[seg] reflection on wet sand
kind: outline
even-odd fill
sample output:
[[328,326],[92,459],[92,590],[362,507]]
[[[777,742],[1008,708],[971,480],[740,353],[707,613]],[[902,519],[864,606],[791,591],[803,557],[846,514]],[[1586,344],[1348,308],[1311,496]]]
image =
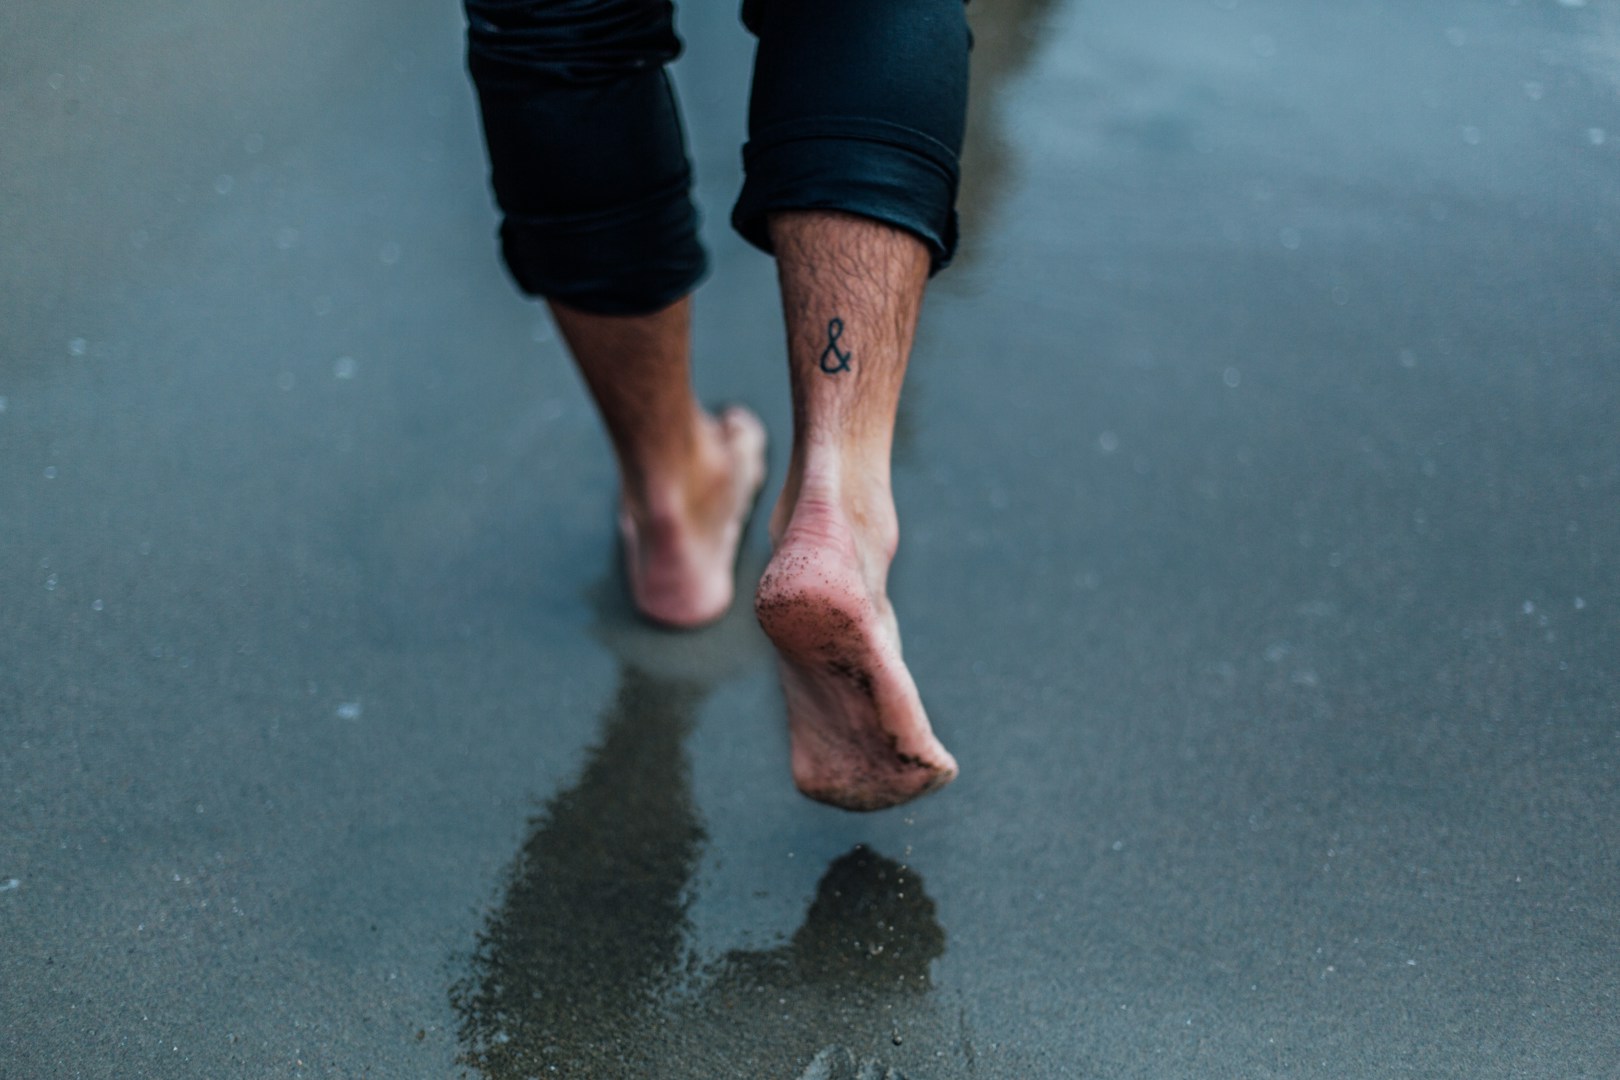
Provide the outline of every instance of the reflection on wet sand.
[[952,1036],[930,998],[930,964],[945,951],[945,936],[920,878],[914,872],[862,846],[836,859],[824,873],[803,923],[788,942],[773,950],[729,952],[705,971],[706,985],[679,1020],[707,1034],[681,1075],[803,1077],[808,1080],[936,1076]]
[[470,977],[452,989],[466,1061],[493,1078],[526,1077],[545,1072],[548,1065],[601,1064],[618,1058],[622,1042],[639,1030],[680,969],[686,921],[686,889],[705,837],[692,804],[684,742],[702,694],[695,686],[624,668],[617,696],[605,715],[603,739],[590,755],[578,784],[554,796],[535,820],[511,870],[502,903],[485,924]]
[[707,689],[625,664],[614,700],[603,716],[603,735],[575,785],[553,797],[535,819],[511,870],[500,905],[488,918],[468,975],[452,989],[465,1064],[496,1080],[544,1076],[643,1077],[899,1077],[909,1061],[938,1059],[947,1027],[928,1001],[930,963],[944,952],[945,936],[917,874],[860,846],[830,864],[800,928],[778,949],[732,952],[702,964],[686,946],[690,882],[706,837],[693,803],[684,742]]

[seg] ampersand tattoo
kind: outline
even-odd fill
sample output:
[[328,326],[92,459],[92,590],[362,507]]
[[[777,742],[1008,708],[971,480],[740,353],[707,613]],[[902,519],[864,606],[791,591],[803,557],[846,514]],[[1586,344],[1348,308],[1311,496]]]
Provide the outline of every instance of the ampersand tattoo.
[[824,373],[833,374],[851,370],[852,352],[840,349],[837,344],[844,331],[844,324],[841,318],[835,317],[828,323],[828,344],[820,356],[819,361],[820,368]]

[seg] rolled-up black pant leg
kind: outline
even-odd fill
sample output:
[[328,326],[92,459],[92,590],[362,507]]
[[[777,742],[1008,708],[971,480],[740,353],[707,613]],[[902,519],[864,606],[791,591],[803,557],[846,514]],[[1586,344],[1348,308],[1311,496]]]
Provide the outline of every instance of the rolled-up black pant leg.
[[697,237],[697,214],[689,196],[690,170],[677,105],[664,66],[681,52],[668,0],[465,0],[468,23],[468,65],[480,102],[496,200],[502,212],[502,252],[512,276],[524,291],[599,314],[639,314],[656,310],[687,294],[703,276],[707,260]]
[[770,252],[767,218],[773,210],[836,209],[869,217],[909,230],[928,244],[936,271],[949,262],[957,242],[955,203],[967,102],[969,35],[962,0],[746,0],[742,18],[758,37],[743,190],[733,212],[733,225],[750,243]]

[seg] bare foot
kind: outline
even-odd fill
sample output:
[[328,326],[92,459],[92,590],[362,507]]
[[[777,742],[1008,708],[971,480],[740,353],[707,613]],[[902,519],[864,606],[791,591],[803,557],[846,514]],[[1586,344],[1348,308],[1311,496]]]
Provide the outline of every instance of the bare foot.
[[736,555],[746,520],[765,477],[765,428],[752,412],[735,405],[705,422],[698,468],[681,483],[651,493],[638,506],[623,498],[619,519],[632,598],[644,617],[675,628],[696,628],[722,618],[734,600]]
[[945,785],[957,775],[957,763],[932,732],[912,678],[903,661],[897,622],[884,590],[893,544],[860,537],[838,502],[800,492],[756,594],[755,609],[762,627],[777,648],[789,720],[793,777],[799,790],[813,799],[851,810],[875,810],[903,803]]

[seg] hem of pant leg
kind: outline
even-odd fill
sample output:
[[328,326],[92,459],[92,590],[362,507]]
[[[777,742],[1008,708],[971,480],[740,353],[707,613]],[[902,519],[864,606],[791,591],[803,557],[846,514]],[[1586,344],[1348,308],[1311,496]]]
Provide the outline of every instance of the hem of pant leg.
[[[958,239],[955,208],[956,172],[940,167],[938,160],[893,142],[846,137],[829,139],[808,137],[781,140],[756,148],[747,160],[747,177],[731,216],[732,227],[751,245],[772,255],[767,219],[770,213],[791,210],[839,210],[898,227],[918,237],[930,249],[932,274],[944,268],[953,258]],[[831,141],[857,151],[833,166],[840,155],[811,144]],[[937,193],[933,198],[924,194],[931,188]]]
[[522,291],[534,298],[557,303],[588,314],[617,317],[633,317],[650,315],[663,310],[692,294],[707,277],[708,269],[707,265],[689,284],[634,298],[605,296],[587,292],[580,295],[570,295],[568,289],[556,289],[543,292]]
[[709,268],[708,255],[694,234],[684,237],[657,259],[627,253],[610,260],[567,259],[537,247],[532,238],[525,241],[514,240],[503,228],[501,247],[503,264],[517,288],[526,295],[558,301],[588,313],[608,315],[640,315],[659,310],[691,293],[706,278]]
[[633,208],[581,215],[506,215],[500,229],[502,260],[518,288],[526,294],[553,299],[595,314],[632,315],[657,311],[692,291],[707,273],[708,260],[698,235],[698,212],[682,189],[677,197],[642,201]]

